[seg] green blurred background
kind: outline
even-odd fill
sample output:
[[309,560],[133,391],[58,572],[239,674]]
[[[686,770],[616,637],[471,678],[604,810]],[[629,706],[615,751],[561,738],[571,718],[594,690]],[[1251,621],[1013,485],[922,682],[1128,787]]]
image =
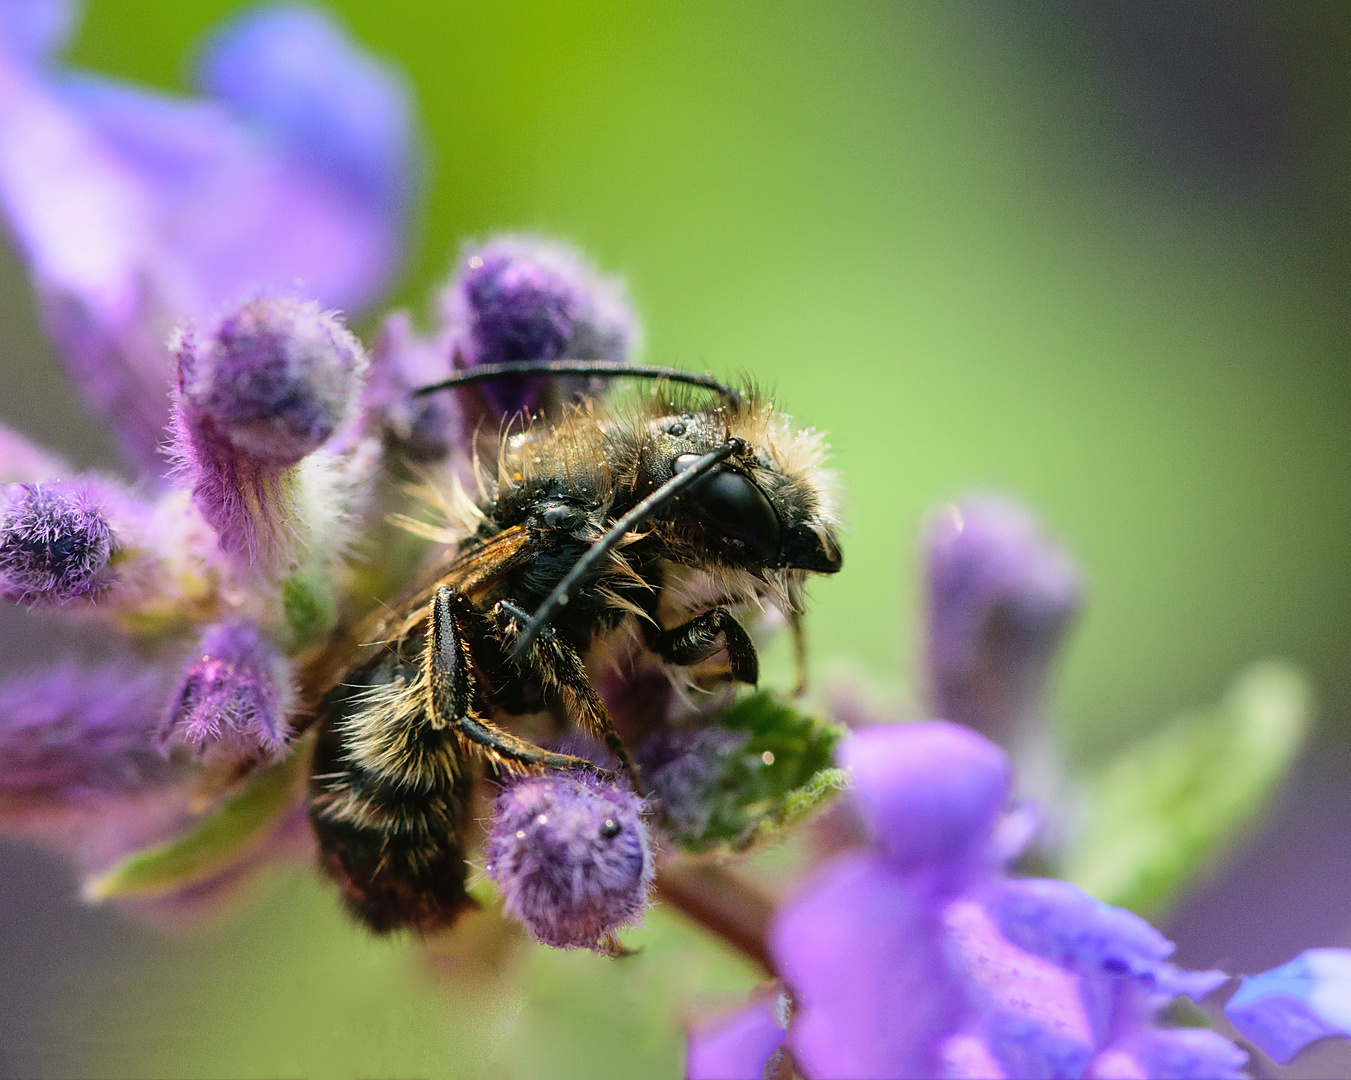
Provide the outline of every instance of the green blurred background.
[[[1070,746],[1090,761],[1187,706],[1211,700],[1248,661],[1275,654],[1306,664],[1319,686],[1323,731],[1313,789],[1339,807],[1351,695],[1351,395],[1351,259],[1351,12],[1341,4],[806,3],[550,4],[347,0],[329,5],[364,43],[408,73],[429,136],[427,196],[408,270],[392,300],[420,311],[462,240],[512,229],[567,237],[631,283],[653,361],[756,375],[800,421],[827,430],[848,492],[846,570],[816,585],[809,628],[818,683],[844,662],[887,682],[910,682],[915,635],[917,526],[928,507],[971,490],[1001,489],[1028,501],[1084,563],[1092,603],[1068,654],[1057,702]],[[8,1068],[16,1075],[97,1075],[676,1076],[680,1070],[678,1012],[705,992],[736,992],[755,977],[672,916],[654,912],[645,955],[621,964],[530,949],[504,975],[437,978],[402,946],[369,944],[337,915],[335,899],[303,871],[281,878],[207,933],[172,939],[64,903],[73,886],[60,868],[7,848],[0,866],[0,905],[25,942],[11,954]],[[169,89],[187,88],[193,48],[236,3],[92,0],[70,58],[77,65]],[[5,421],[68,448],[82,464],[104,460],[108,444],[86,429],[41,342],[20,271],[7,266],[3,283]],[[1346,858],[1322,850],[1308,872],[1347,874]],[[1316,929],[1351,927],[1333,906]]]

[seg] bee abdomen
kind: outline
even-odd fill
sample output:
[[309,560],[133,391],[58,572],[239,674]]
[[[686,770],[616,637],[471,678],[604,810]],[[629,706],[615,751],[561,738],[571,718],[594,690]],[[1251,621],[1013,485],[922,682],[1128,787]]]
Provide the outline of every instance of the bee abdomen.
[[[321,850],[321,866],[339,884],[348,910],[371,930],[380,934],[405,928],[424,934],[449,926],[473,902],[466,893],[465,836],[473,781],[471,771],[457,758],[458,750],[452,732],[434,733],[447,744],[442,752],[453,757],[452,766],[420,784],[402,784],[362,764],[353,753],[346,733],[351,710],[360,706],[350,684],[327,699],[310,785],[310,815]],[[374,678],[386,673],[378,671],[366,673]]]

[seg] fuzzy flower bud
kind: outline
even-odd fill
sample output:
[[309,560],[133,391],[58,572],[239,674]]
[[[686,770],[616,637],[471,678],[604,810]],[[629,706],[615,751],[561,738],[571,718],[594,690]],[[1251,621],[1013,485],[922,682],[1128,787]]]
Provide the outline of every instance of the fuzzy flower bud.
[[[618,280],[601,277],[580,255],[565,246],[522,237],[503,237],[468,251],[442,301],[444,319],[451,330],[454,350],[470,365],[567,358],[619,361],[628,356],[638,336],[637,323]],[[502,415],[534,405],[540,380],[498,379],[481,385],[487,404]]]
[[648,789],[658,803],[665,818],[681,835],[698,836],[706,829],[715,805],[718,784],[727,768],[727,758],[745,746],[751,736],[746,732],[735,732],[714,726],[690,731],[658,731],[641,745],[637,755]]
[[444,392],[415,399],[411,393],[418,388],[442,380],[450,374],[449,349],[444,343],[419,337],[407,312],[399,311],[387,316],[373,347],[370,376],[363,395],[362,410],[365,430],[378,434],[403,457],[413,462],[428,463],[445,458],[462,432],[458,396]]
[[275,757],[287,741],[287,717],[293,705],[293,694],[287,662],[250,621],[238,620],[219,624],[206,630],[195,654],[184,672],[161,731],[161,739],[184,742],[203,756],[217,748],[232,758]]
[[519,780],[505,789],[494,805],[494,821],[484,849],[488,873],[503,894],[505,913],[523,923],[537,939],[552,946],[598,948],[618,928],[640,920],[655,870],[647,829],[641,817],[642,801],[635,793],[581,774],[551,774]]
[[57,606],[80,600],[94,599],[110,586],[115,577],[110,565],[117,543],[100,490],[91,484],[53,482],[45,484],[16,484],[5,490],[0,515],[0,592],[6,599],[31,606]]
[[276,572],[293,568],[297,542],[307,534],[304,516],[332,497],[329,490],[318,500],[309,497],[306,486],[333,487],[333,477],[310,477],[314,452],[331,441],[349,417],[366,369],[365,352],[334,314],[321,311],[317,304],[287,299],[254,300],[223,320],[205,337],[188,328],[177,333],[172,344],[180,367],[175,449],[179,472],[191,485],[194,499],[227,554]]
[[208,338],[200,339],[191,331],[180,332],[175,343],[183,400],[188,412],[200,422],[208,422],[233,449],[259,463],[279,468],[291,467],[331,438],[344,418],[366,363],[362,348],[334,313],[320,311],[318,304],[283,298],[252,301],[221,321]]
[[940,716],[970,725],[1008,746],[1013,731],[1030,715],[1038,715],[1048,668],[1082,603],[1083,584],[1072,557],[1045,536],[1034,517],[1018,505],[1002,498],[984,496],[944,508],[930,523],[925,536],[928,635],[927,664],[933,710]]

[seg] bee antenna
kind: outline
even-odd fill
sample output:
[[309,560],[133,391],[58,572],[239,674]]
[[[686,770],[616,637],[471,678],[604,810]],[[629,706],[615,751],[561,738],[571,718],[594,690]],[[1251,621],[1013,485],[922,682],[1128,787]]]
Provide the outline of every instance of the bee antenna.
[[676,368],[576,359],[557,359],[513,362],[480,365],[457,373],[446,379],[414,390],[412,396],[419,397],[450,388],[498,377],[530,375],[564,375],[615,378],[625,377],[668,380],[714,391],[733,406],[740,405],[741,395],[737,390],[708,373],[698,373]]
[[731,438],[716,449],[699,457],[688,467],[676,473],[619,519],[577,561],[530,618],[517,640],[511,655],[511,660],[519,662],[559,608],[568,604],[572,590],[595,565],[615,548],[625,534],[643,523],[667,503],[730,457],[742,451],[746,445],[739,438]]

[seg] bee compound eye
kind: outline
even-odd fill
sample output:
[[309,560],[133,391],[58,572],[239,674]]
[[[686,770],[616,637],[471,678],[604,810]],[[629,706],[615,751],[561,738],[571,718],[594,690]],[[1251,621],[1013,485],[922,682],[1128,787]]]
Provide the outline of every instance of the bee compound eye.
[[621,824],[613,818],[606,818],[600,828],[599,833],[602,838],[606,840],[614,839],[622,830]]
[[[689,491],[708,524],[729,539],[745,546],[767,565],[776,562],[781,552],[781,528],[778,516],[762,491],[749,478],[720,467],[694,483]],[[692,466],[701,455],[681,454],[673,463],[673,472],[678,473]]]

